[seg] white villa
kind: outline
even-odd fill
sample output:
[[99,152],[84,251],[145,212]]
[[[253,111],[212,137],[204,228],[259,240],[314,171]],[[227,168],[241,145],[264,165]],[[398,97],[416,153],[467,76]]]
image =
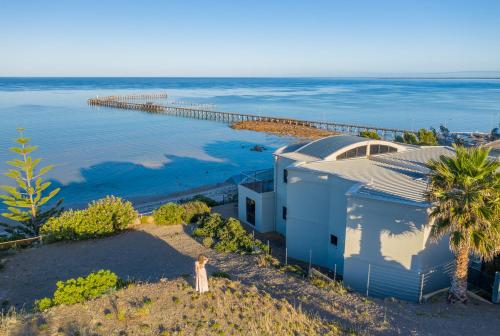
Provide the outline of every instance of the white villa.
[[297,144],[281,148],[274,153],[275,162],[273,171],[264,171],[244,180],[238,187],[239,215],[241,221],[254,227],[259,232],[277,232],[285,236],[289,257],[308,262],[311,257],[312,263],[331,270],[342,276],[345,284],[363,293],[369,290],[370,295],[391,296],[417,301],[422,295],[450,285],[447,273],[453,256],[448,247],[447,238],[435,243],[430,241],[430,229],[428,213],[428,204],[425,197],[427,183],[425,163],[431,159],[438,159],[440,155],[451,155],[454,149],[439,146],[425,147],[409,146],[381,140],[374,140],[353,136],[331,136],[304,144]]

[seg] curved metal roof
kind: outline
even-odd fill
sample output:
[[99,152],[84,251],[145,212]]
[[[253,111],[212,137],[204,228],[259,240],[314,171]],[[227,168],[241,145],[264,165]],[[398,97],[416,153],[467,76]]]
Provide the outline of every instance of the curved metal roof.
[[297,153],[299,153],[318,158],[323,159],[327,157],[337,151],[343,148],[356,143],[365,142],[369,139],[357,136],[329,136],[331,137],[322,138],[312,142],[296,150]]

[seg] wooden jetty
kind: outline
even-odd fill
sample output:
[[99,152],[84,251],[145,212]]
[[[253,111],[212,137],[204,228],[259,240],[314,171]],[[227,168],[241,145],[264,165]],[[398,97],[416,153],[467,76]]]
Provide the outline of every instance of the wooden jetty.
[[378,127],[366,125],[360,125],[322,121],[314,121],[279,117],[265,116],[232,112],[221,112],[203,108],[203,105],[195,105],[187,107],[166,104],[166,105],[151,103],[153,102],[139,103],[134,103],[126,101],[133,99],[144,99],[167,98],[167,94],[161,93],[159,94],[149,94],[122,96],[116,96],[100,97],[88,99],[88,104],[95,106],[102,106],[125,109],[146,111],[147,112],[171,115],[175,116],[218,121],[228,123],[233,123],[245,121],[260,121],[310,127],[336,132],[357,135],[362,131],[368,130],[375,131],[384,138],[393,138],[406,132],[415,133],[415,131],[402,129]]

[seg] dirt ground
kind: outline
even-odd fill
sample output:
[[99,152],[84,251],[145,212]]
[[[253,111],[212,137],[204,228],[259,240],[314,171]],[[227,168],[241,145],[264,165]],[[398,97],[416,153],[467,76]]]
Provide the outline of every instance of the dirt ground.
[[338,134],[338,133],[312,127],[295,125],[291,125],[280,123],[269,122],[263,121],[245,121],[241,122],[238,122],[231,125],[232,129],[243,130],[249,130],[268,133],[274,134],[282,136],[290,136],[303,139],[316,139]]
[[58,243],[25,249],[4,257],[4,266],[0,273],[0,297],[4,306],[10,305],[31,307],[34,300],[51,295],[57,281],[85,275],[98,269],[110,269],[121,277],[154,283],[163,278],[174,279],[183,276],[192,276],[194,259],[202,252],[210,258],[208,269],[209,274],[217,270],[225,271],[246,285],[253,285],[278,299],[285,298],[293,305],[307,312],[337,323],[345,329],[355,330],[358,334],[381,335],[496,335],[500,329],[500,306],[473,301],[466,305],[448,305],[443,299],[423,304],[418,304],[387,300],[367,299],[356,293],[341,294],[315,287],[305,280],[270,268],[259,267],[254,256],[243,256],[231,254],[217,254],[213,251],[205,248],[190,236],[188,226],[165,226],[143,225],[112,237],[87,241]]

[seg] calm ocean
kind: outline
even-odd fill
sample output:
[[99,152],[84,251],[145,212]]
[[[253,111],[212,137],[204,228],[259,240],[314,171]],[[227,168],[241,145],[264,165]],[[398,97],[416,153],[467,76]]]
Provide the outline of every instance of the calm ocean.
[[[0,78],[0,171],[6,171],[5,161],[13,156],[7,151],[16,135],[15,128],[21,126],[27,129],[27,133],[40,148],[36,154],[57,165],[49,177],[61,187],[66,207],[82,205],[91,200],[110,194],[131,198],[162,195],[203,185],[221,182],[242,171],[266,168],[272,166],[272,150],[294,140],[246,131],[235,131],[221,123],[149,114],[143,112],[91,107],[85,103],[90,97],[141,92],[168,92],[169,99],[216,104],[217,110],[394,127],[406,128],[435,127],[445,123],[452,131],[489,131],[498,124],[500,111],[500,80],[464,79],[325,79],[303,78],[64,78]],[[256,143],[269,149],[262,152],[249,151]],[[9,181],[2,175],[0,185]]]

